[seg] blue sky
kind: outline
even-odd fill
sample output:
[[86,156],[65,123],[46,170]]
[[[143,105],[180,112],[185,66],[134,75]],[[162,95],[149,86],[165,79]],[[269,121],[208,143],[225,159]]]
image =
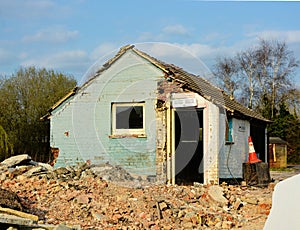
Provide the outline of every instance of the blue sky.
[[[300,60],[300,2],[238,1],[191,1],[187,0],[139,1],[122,1],[112,0],[108,1],[86,0],[0,0],[0,74],[9,75],[15,72],[21,66],[31,66],[44,67],[73,75],[80,83],[84,78],[85,74],[95,62],[99,63],[106,58],[106,54],[110,53],[127,44],[133,44],[157,58],[184,67],[183,52],[194,58],[195,67],[200,62],[209,69],[218,56],[232,56],[238,52],[249,48],[257,43],[259,38],[280,40],[286,42],[290,50],[294,52],[296,58]],[[188,71],[201,74],[203,70],[191,69],[186,67]],[[300,83],[300,69],[294,79]]]

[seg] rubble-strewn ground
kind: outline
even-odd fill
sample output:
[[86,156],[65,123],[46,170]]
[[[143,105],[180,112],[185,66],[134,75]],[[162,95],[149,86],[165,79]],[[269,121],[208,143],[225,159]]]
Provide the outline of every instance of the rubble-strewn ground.
[[[192,186],[179,186],[157,185],[135,180],[120,168],[106,165],[106,171],[102,170],[104,166],[98,167],[85,164],[75,167],[53,169],[45,164],[35,163],[26,158],[28,165],[15,167],[21,162],[11,162],[7,164],[0,164],[0,175],[1,188],[12,193],[6,200],[0,198],[0,206],[16,209],[38,216],[39,220],[37,225],[46,226],[57,226],[61,224],[79,229],[218,229],[229,229],[233,228],[248,229],[262,229],[271,208],[272,194],[274,183],[265,188],[250,187],[237,185],[204,185],[196,183]],[[103,180],[103,178],[109,178],[114,181]]]

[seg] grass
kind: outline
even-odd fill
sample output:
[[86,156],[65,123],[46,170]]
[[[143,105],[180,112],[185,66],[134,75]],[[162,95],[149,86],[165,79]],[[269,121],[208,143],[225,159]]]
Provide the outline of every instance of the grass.
[[270,171],[274,171],[287,172],[292,172],[295,170],[291,168],[270,168]]

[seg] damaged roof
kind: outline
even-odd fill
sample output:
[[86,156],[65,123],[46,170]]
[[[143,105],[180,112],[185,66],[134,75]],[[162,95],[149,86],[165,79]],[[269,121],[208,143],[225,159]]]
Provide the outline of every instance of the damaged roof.
[[155,58],[135,48],[134,45],[128,45],[121,48],[116,55],[105,63],[103,65],[96,73],[96,74],[81,86],[74,89],[68,94],[54,105],[50,109],[46,115],[40,119],[47,119],[51,114],[51,112],[61,104],[68,98],[87,86],[97,77],[104,71],[106,70],[129,50],[131,50],[151,63],[166,73],[167,76],[180,83],[182,87],[195,92],[209,101],[215,104],[224,108],[232,114],[234,115],[243,116],[260,120],[267,122],[271,122],[269,120],[265,119],[262,115],[247,108],[233,99],[222,90],[219,88],[213,85],[205,79],[199,76],[189,73],[185,71],[181,68],[172,64],[169,64]]
[[173,76],[173,79],[180,82],[184,87],[193,91],[197,93],[206,99],[224,108],[234,114],[237,115],[237,114],[264,121],[269,122],[269,120],[264,118],[262,115],[249,109],[236,101],[219,88],[211,84],[210,82],[203,78],[187,72],[181,68],[172,64],[168,64],[156,59],[141,51],[136,49],[131,45],[123,48],[131,49],[141,56],[145,58],[149,61],[169,74],[169,76]]

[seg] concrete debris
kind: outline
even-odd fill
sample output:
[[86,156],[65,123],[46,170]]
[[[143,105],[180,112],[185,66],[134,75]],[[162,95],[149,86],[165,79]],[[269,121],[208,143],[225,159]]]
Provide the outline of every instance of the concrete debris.
[[25,164],[30,162],[31,161],[31,157],[30,156],[26,154],[21,154],[23,155],[19,155],[8,158],[1,162],[0,167],[2,166],[13,167],[19,164],[24,163],[25,163]]
[[98,165],[92,165],[91,167],[91,171],[96,174],[102,177],[104,180],[109,181],[129,181],[133,181],[135,178],[132,176],[125,170],[119,166],[113,166],[108,163],[104,164]]
[[34,225],[34,221],[30,219],[19,217],[15,215],[5,214],[4,214],[0,212],[0,223],[3,224],[23,226],[30,226]]
[[222,187],[213,185],[208,188],[208,194],[212,200],[213,201],[222,206],[227,205],[228,201],[223,195],[223,189]]
[[247,203],[250,204],[257,205],[258,204],[258,200],[255,198],[241,197],[242,201]]
[[[26,229],[54,229],[58,230],[71,229],[198,229],[228,229],[235,228],[262,229],[271,208],[271,198],[273,190],[267,187],[263,188],[223,184],[221,185],[205,185],[196,182],[192,185],[185,186],[171,185],[164,185],[146,182],[131,175],[122,168],[107,164],[101,165],[92,165],[85,163],[71,167],[53,168],[46,164],[34,162],[27,155],[12,160],[7,158],[6,163],[0,165],[0,207],[14,209],[38,218],[32,219],[6,213],[0,210],[0,225],[4,224],[6,228],[19,229],[18,226],[26,226]],[[10,194],[5,196],[1,194]]]

